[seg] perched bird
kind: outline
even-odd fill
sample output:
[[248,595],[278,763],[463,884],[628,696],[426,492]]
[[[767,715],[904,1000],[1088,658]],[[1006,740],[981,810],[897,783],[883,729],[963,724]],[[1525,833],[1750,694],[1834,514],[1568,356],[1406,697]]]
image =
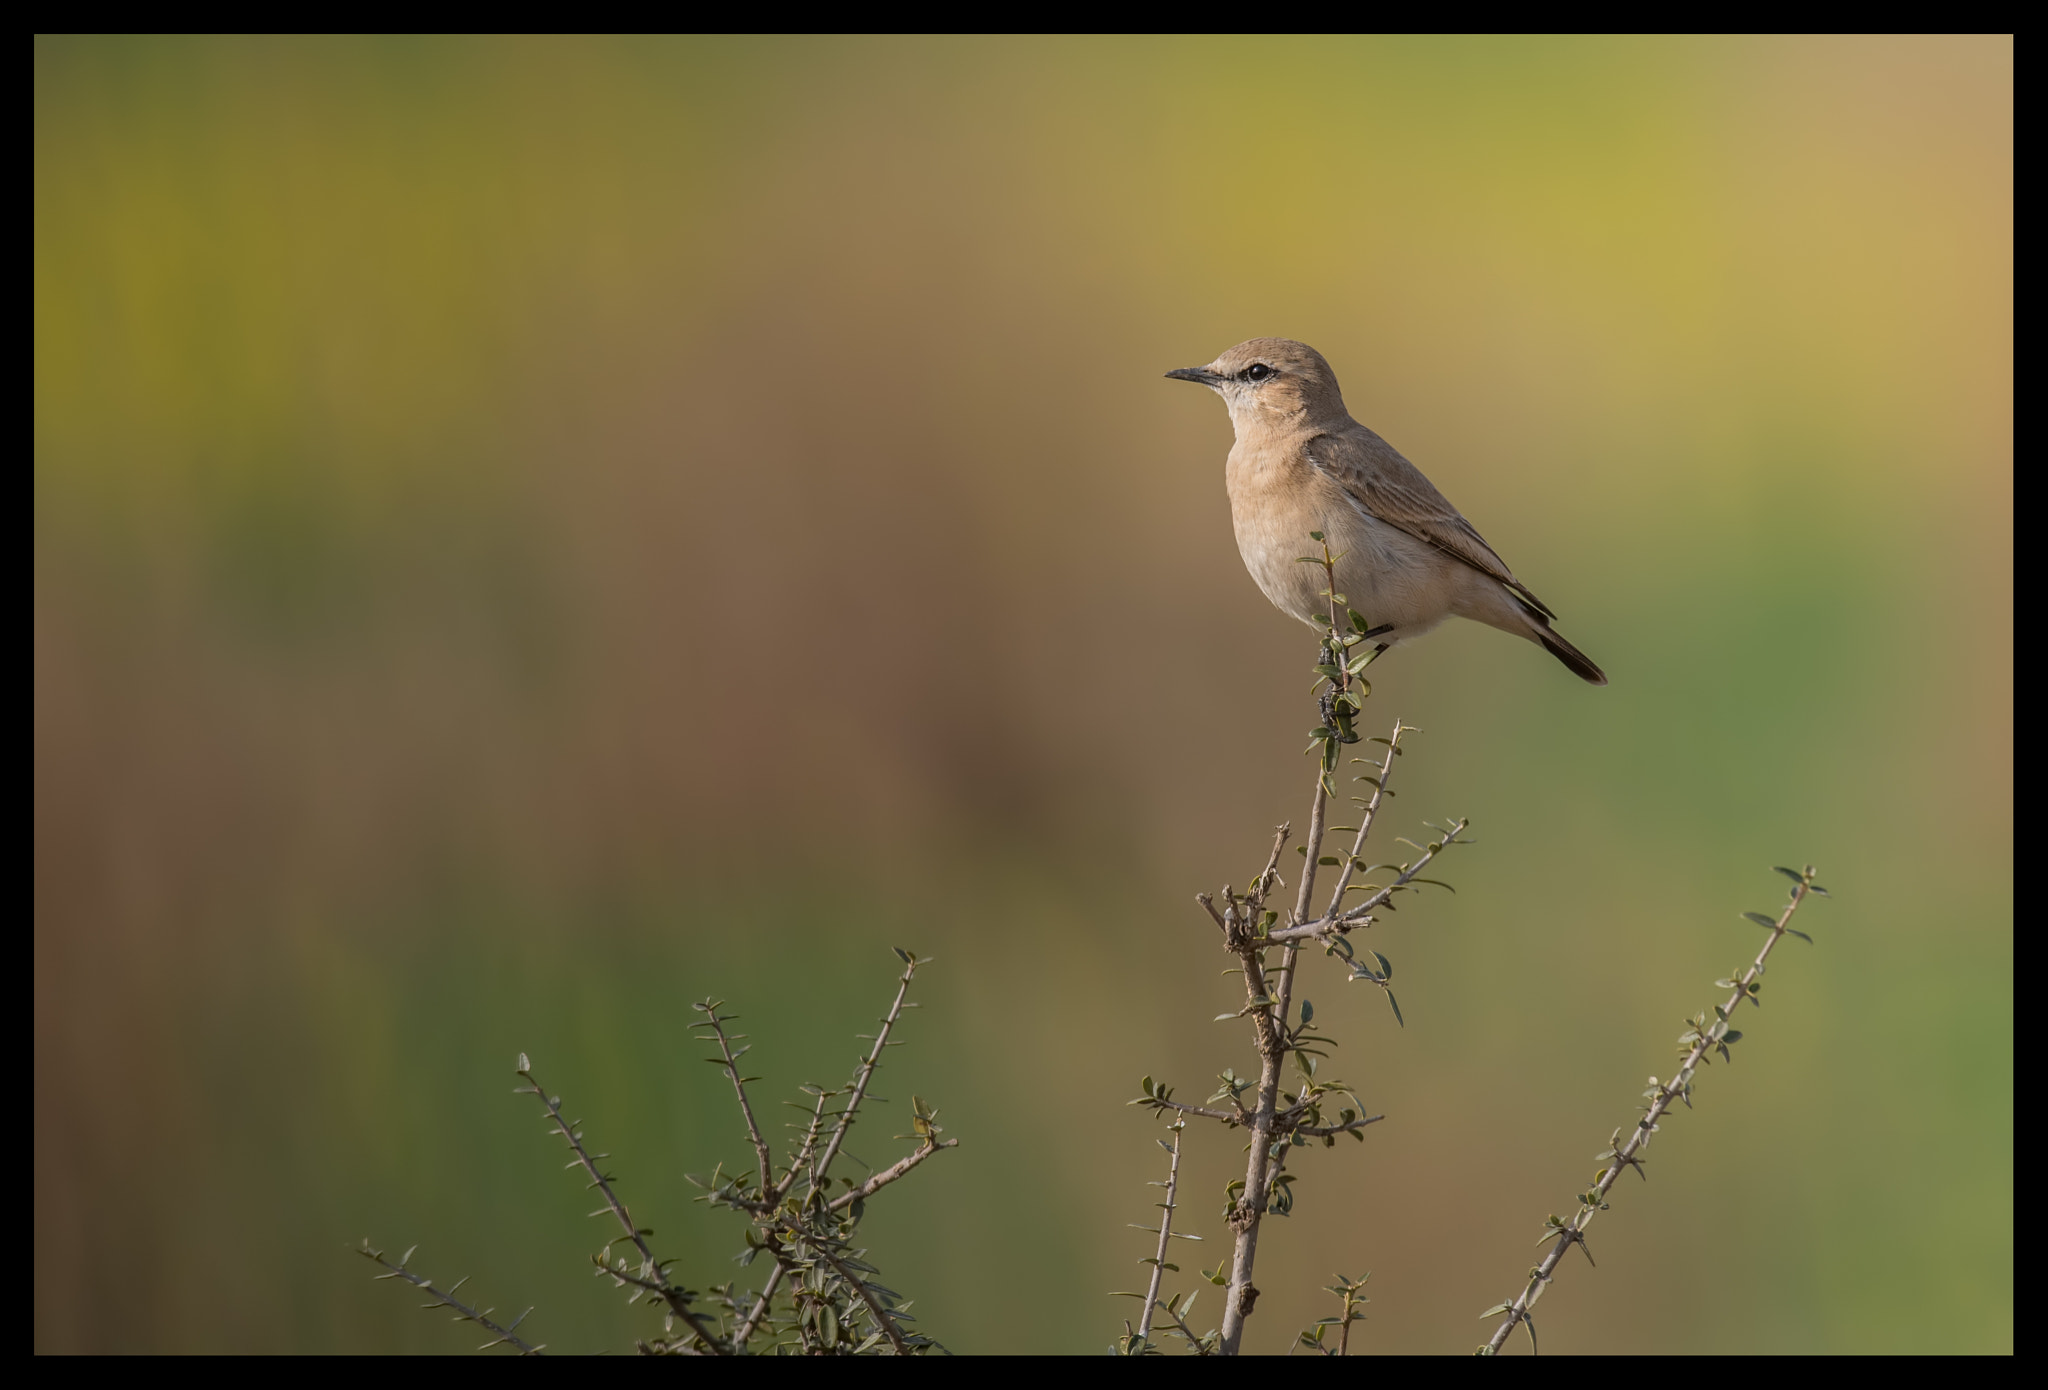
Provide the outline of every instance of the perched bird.
[[1369,621],[1382,649],[1428,632],[1450,615],[1471,619],[1539,643],[1589,684],[1607,684],[1599,667],[1549,626],[1554,615],[1513,573],[1471,525],[1403,455],[1349,415],[1334,375],[1322,355],[1300,341],[1261,337],[1234,346],[1205,367],[1173,370],[1166,376],[1207,385],[1225,399],[1237,438],[1226,462],[1226,481],[1239,551],[1254,581],[1277,608],[1312,625],[1328,612],[1323,569],[1298,562],[1315,547],[1309,533],[1322,532],[1334,554],[1338,592]]

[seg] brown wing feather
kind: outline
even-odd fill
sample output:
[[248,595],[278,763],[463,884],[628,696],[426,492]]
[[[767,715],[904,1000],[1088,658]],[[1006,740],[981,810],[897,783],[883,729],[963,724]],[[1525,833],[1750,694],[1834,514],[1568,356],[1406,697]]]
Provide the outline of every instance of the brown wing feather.
[[1377,434],[1356,423],[1342,434],[1325,434],[1310,442],[1307,451],[1310,461],[1340,484],[1367,512],[1508,585],[1549,619],[1556,615],[1512,575],[1508,567],[1453,505],[1409,461]]

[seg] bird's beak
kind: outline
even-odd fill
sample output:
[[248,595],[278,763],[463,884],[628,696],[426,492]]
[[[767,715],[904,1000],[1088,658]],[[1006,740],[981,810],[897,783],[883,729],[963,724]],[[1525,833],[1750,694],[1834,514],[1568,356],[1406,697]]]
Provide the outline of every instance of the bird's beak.
[[1169,378],[1187,380],[1216,389],[1227,379],[1222,376],[1205,368],[1186,368],[1169,371],[1164,375]]

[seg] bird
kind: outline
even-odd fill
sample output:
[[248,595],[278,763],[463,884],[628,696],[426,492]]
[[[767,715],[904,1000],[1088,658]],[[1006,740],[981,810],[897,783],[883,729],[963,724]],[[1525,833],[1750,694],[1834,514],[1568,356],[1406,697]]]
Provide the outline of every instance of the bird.
[[1166,377],[1194,382],[1218,392],[1228,408],[1236,436],[1224,470],[1235,535],[1246,567],[1265,596],[1280,610],[1315,627],[1328,620],[1327,578],[1321,566],[1301,563],[1319,531],[1334,555],[1335,582],[1348,607],[1365,615],[1381,651],[1425,634],[1453,615],[1483,623],[1541,645],[1578,677],[1596,686],[1608,683],[1599,666],[1551,628],[1555,613],[1521,582],[1468,521],[1414,465],[1383,438],[1351,417],[1329,363],[1314,348],[1289,338],[1255,338],[1231,348],[1205,366],[1168,371]]

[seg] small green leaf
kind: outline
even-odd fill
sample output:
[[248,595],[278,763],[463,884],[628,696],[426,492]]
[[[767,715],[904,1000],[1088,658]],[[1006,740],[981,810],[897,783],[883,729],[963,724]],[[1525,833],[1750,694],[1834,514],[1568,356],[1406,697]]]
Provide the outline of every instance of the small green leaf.
[[1775,930],[1778,924],[1774,918],[1755,912],[1745,912],[1740,915],[1746,919],[1767,929]]
[[1797,884],[1805,885],[1805,876],[1796,870],[1782,866],[1774,866],[1775,871],[1787,877]]
[[1301,1002],[1300,1011],[1302,1024],[1306,1025],[1312,1021],[1314,1014],[1312,1003],[1305,997]]

